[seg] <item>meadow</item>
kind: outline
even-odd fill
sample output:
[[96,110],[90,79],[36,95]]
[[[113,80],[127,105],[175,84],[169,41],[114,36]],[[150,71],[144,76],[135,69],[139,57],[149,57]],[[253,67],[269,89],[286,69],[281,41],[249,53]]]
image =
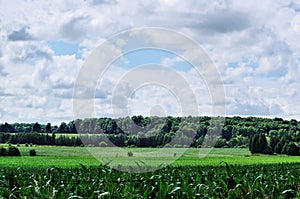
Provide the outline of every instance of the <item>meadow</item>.
[[[118,165],[127,166],[136,166],[141,165],[154,166],[158,166],[162,167],[170,164],[174,166],[178,166],[219,165],[222,161],[232,165],[243,165],[264,164],[300,162],[300,158],[298,156],[276,155],[266,155],[258,154],[252,155],[247,148],[216,148],[210,149],[200,148],[190,148],[186,149],[178,148],[138,148],[96,147],[78,147],[56,146],[40,146],[26,147],[22,145],[18,147],[21,153],[21,157],[0,157],[0,166],[20,167],[40,167],[47,168],[53,166],[63,168],[78,167],[82,164],[88,166],[108,165],[113,167]],[[29,157],[29,150],[34,148],[37,152],[37,156]],[[133,157],[128,157],[129,150],[133,153]],[[5,147],[8,145],[0,145]]]

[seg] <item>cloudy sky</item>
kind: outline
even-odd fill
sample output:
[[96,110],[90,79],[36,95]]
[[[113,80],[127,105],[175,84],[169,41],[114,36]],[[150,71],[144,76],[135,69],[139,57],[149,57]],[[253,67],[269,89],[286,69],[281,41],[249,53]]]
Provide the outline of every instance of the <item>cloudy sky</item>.
[[[62,1],[57,0],[49,1],[0,1],[0,122],[48,122],[57,123],[74,119],[73,98],[73,93],[80,74],[87,72],[82,70],[92,52],[107,39],[114,37],[123,31],[139,28],[155,27],[175,31],[198,43],[213,64],[206,67],[216,67],[224,89],[224,106],[226,115],[277,117],[300,119],[300,94],[298,90],[300,83],[300,2],[295,0],[261,0],[243,1],[237,0],[189,1],[169,0],[153,1],[149,0],[141,1],[102,0]],[[176,54],[163,50],[145,49],[125,54],[113,62],[97,80],[93,98],[94,116],[99,117],[121,115],[113,106],[115,96],[117,105],[123,107],[123,115],[141,114],[146,115],[177,115],[186,114],[184,103],[193,103],[188,101],[183,102],[181,96],[194,97],[197,104],[197,115],[212,115],[213,95],[220,92],[211,89],[205,75],[195,73],[197,67],[190,64],[189,55],[185,61],[184,52]],[[152,84],[139,84],[128,93],[121,94],[129,85],[124,80],[134,74],[141,77],[135,68],[149,63],[153,63],[160,66],[143,69],[143,75],[162,77],[163,71],[171,69],[178,78],[184,78],[183,89],[192,91],[183,94],[183,90],[174,91],[165,85],[173,81],[166,79],[163,83],[158,79],[152,79]],[[171,38],[158,34],[160,44]],[[153,39],[153,35],[143,34],[143,40]],[[118,41],[120,46],[124,46],[126,39]],[[173,38],[173,44],[180,45],[179,41]],[[125,53],[121,47],[118,52]],[[169,51],[175,50],[173,45]]]

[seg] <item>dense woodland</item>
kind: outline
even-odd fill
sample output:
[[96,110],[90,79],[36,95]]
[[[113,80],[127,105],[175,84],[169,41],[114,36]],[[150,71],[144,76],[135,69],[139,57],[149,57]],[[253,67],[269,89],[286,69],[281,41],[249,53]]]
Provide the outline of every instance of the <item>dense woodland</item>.
[[[23,144],[28,143],[42,145],[89,146],[99,146],[100,142],[104,146],[114,145],[122,147],[208,147],[248,147],[252,153],[282,154],[299,155],[300,131],[300,122],[293,120],[284,120],[280,118],[269,119],[267,118],[249,117],[245,118],[239,117],[214,118],[202,116],[200,117],[152,117],[134,116],[115,119],[109,118],[102,118],[78,119],[67,123],[63,122],[59,125],[32,123],[14,123],[12,124],[4,123],[0,125],[0,143]],[[78,136],[70,136],[66,134],[78,134]]]

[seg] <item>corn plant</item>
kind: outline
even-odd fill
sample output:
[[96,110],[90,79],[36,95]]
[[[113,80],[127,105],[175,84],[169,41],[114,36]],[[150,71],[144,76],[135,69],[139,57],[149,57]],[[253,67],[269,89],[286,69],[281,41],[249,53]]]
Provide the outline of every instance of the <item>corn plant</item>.
[[[55,167],[46,169],[40,168],[20,168],[8,167],[0,168],[0,198],[53,198],[143,198],[147,199],[152,198],[300,198],[300,165],[296,163],[284,164],[258,165],[241,166],[235,165],[229,165],[225,163],[218,166],[197,166],[165,167],[154,172],[142,173],[136,173],[124,172],[102,165],[98,167],[87,167],[83,165],[79,168],[71,168],[63,169]],[[139,168],[139,167],[128,169],[128,171]]]

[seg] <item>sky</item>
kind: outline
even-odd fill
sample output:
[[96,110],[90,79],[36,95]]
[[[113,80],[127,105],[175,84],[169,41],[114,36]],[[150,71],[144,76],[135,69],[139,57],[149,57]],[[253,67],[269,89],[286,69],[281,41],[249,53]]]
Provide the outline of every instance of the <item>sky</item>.
[[[245,116],[276,117],[300,120],[300,34],[300,2],[295,0],[252,0],[247,2],[238,0],[189,0],[185,1],[173,0],[144,1],[98,0],[73,1],[69,0],[38,1],[30,0],[19,1],[15,0],[9,1],[0,0],[0,122],[47,122],[58,123],[72,120],[80,116],[111,117],[131,115],[170,115],[179,116],[192,114],[201,115],[209,115],[218,114],[226,116]],[[127,40],[123,38],[114,43],[115,52],[122,54],[105,68],[104,72],[96,78],[93,88],[93,99],[82,103],[80,109],[85,109],[84,104],[92,103],[94,111],[90,114],[78,114],[74,96],[82,74],[86,76],[98,74],[97,68],[89,71],[88,61],[99,46],[112,38],[117,38],[125,31],[129,32]],[[138,46],[145,42],[156,43],[166,48],[160,49],[141,49],[130,52],[123,50],[130,39]],[[176,34],[188,38],[198,44],[204,54],[198,55],[183,42],[177,39]],[[202,59],[205,54],[211,62],[203,69],[193,62],[193,57]],[[164,29],[176,32],[174,37],[164,35]],[[209,73],[213,69],[214,78],[219,78],[217,83],[212,82]],[[97,52],[100,58],[108,53],[104,51]],[[143,31],[135,34],[129,31],[143,29]],[[225,92],[214,88],[218,84]],[[220,112],[213,112],[216,107],[221,107]],[[151,32],[151,28],[156,28],[156,33]],[[187,104],[194,104],[191,109]],[[219,98],[223,99],[220,103]]]

